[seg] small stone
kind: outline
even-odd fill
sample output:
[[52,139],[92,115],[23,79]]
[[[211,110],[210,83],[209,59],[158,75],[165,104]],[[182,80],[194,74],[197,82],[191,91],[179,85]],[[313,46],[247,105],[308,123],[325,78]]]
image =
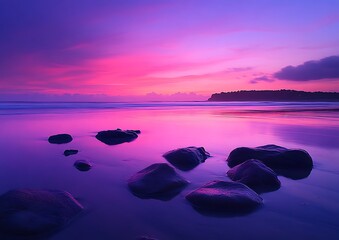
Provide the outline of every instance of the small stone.
[[77,160],[74,164],[74,165],[78,170],[83,171],[87,171],[91,169],[92,168],[92,164],[85,160]]
[[63,144],[71,142],[73,139],[71,135],[67,134],[56,134],[58,135],[53,135],[48,138],[48,142],[52,144]]
[[152,237],[146,236],[141,236],[135,239],[138,240],[157,240],[157,239]]
[[73,155],[78,153],[78,150],[70,149],[69,150],[65,150],[64,153],[65,156],[68,156]]

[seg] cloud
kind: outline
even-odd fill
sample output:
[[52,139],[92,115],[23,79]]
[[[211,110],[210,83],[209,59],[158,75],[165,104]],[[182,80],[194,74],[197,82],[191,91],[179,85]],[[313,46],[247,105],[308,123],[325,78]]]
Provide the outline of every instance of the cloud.
[[275,78],[283,80],[300,81],[309,81],[322,79],[326,79],[339,78],[339,56],[331,56],[319,60],[307,61],[300,65],[296,66],[288,66],[283,68],[278,72],[274,74]]
[[266,76],[263,76],[255,78],[251,80],[250,79],[250,83],[255,84],[259,82],[273,82],[274,80]]
[[140,96],[138,100],[149,101],[204,101],[209,97],[204,95],[203,95],[192,92],[186,93],[188,92],[179,92],[171,94],[161,94],[153,92],[152,92],[150,93],[149,93],[144,96]]
[[228,68],[227,71],[236,72],[240,72],[249,71],[253,69],[252,67],[236,67],[232,68]]
[[[295,14],[290,14],[290,7],[282,9],[278,3],[257,2],[245,5],[240,1],[221,1],[213,2],[201,0],[191,1],[113,0],[32,0],[28,1],[16,0],[0,0],[0,93],[8,90],[19,92],[64,93],[85,93],[114,95],[144,94],[149,91],[164,92],[188,91],[206,92],[221,88],[237,89],[241,85],[248,84],[248,80],[265,74],[248,77],[254,71],[260,71],[260,66],[265,66],[266,72],[280,62],[265,62],[273,54],[277,54],[288,51],[290,38],[277,38],[279,32],[294,34],[306,25],[314,26],[313,22],[324,16],[335,16],[328,19],[330,25],[335,22],[338,4],[330,9],[321,7],[324,3],[308,4],[308,8],[327,10],[323,12],[311,10],[300,19],[300,11],[304,9],[304,4],[295,3]],[[314,31],[314,35],[306,35],[309,46],[325,46],[324,51],[334,51],[337,45],[333,44],[337,39],[335,33]],[[269,9],[263,18],[256,18],[258,10]],[[271,80],[261,78],[252,80],[252,83],[263,82]],[[335,30],[335,26],[329,25],[326,31]],[[315,36],[327,36],[321,41]],[[326,46],[330,40],[333,46]],[[304,37],[299,39],[304,43]]]
[[45,102],[43,101],[54,102],[115,102],[119,101],[126,102],[151,101],[205,101],[210,96],[198,94],[191,92],[179,92],[171,94],[162,94],[154,92],[143,95],[125,95],[127,96],[119,95],[95,94],[55,94],[33,93],[12,93],[8,92],[0,95],[0,101],[26,101],[28,98],[31,101],[38,101]]

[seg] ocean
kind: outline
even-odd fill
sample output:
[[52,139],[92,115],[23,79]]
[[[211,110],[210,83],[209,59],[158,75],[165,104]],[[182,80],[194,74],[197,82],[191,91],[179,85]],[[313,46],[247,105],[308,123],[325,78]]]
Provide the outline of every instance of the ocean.
[[[55,189],[68,191],[84,205],[85,211],[65,227],[48,238],[53,240],[86,239],[136,239],[141,236],[149,236],[160,240],[203,239],[339,239],[339,187],[339,103],[309,102],[144,102],[140,103],[84,102],[0,102],[0,141],[1,161],[0,174],[1,180],[0,195],[12,189],[22,188],[41,189]],[[249,148],[268,144],[274,144],[289,148],[304,149],[313,157],[314,167],[309,176],[296,181],[279,175],[282,186],[278,191],[261,194],[264,201],[264,205],[249,215],[233,216],[221,216],[205,215],[195,210],[185,199],[185,195],[191,191],[212,180],[230,181],[226,174],[228,168],[226,161],[228,154],[235,148],[245,146]],[[141,199],[133,195],[127,187],[127,180],[130,176],[153,163],[167,163],[162,156],[166,151],[189,146],[203,147],[213,156],[190,171],[176,171],[191,183],[174,198],[168,201],[152,199]],[[141,134],[132,142],[111,146],[106,145],[95,138],[96,132],[116,128],[140,130]],[[67,144],[50,144],[47,140],[49,136],[57,133],[70,133],[73,137],[73,141]],[[93,164],[93,168],[87,172],[80,172],[73,165],[76,160],[87,160]],[[79,154],[66,157],[62,154],[65,149],[79,149]]]

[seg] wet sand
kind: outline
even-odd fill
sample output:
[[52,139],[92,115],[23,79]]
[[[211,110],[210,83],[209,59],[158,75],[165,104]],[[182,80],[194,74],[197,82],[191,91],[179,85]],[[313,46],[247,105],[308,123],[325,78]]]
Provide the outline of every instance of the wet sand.
[[[16,188],[56,189],[69,191],[85,206],[85,212],[79,216],[63,229],[49,238],[54,240],[77,239],[135,239],[139,236],[147,235],[161,240],[184,239],[339,239],[339,217],[339,113],[335,111],[279,111],[271,107],[260,107],[270,111],[235,111],[241,107],[230,108],[216,104],[215,106],[186,106],[139,108],[93,109],[39,109],[19,111],[2,110],[0,117],[1,131],[1,163],[0,174],[2,181],[0,193]],[[184,197],[189,192],[212,180],[229,180],[226,173],[229,168],[225,161],[230,151],[237,147],[243,146],[254,147],[267,144],[275,144],[290,148],[301,148],[307,150],[313,158],[314,168],[309,177],[299,180],[293,180],[279,176],[282,187],[274,192],[261,194],[264,200],[264,205],[256,211],[248,215],[231,217],[204,215],[194,210]],[[161,155],[172,149],[189,146],[203,146],[212,156],[191,171],[185,172],[176,170],[184,177],[191,182],[182,192],[170,201],[165,201],[136,198],[127,188],[127,179],[136,172],[156,162],[167,162]],[[105,145],[94,137],[98,131],[117,128],[126,129],[140,129],[141,133],[135,141],[112,146]],[[73,141],[67,144],[56,145],[48,143],[48,136],[58,133],[69,133],[74,137]],[[92,169],[86,172],[80,172],[73,165],[75,160],[89,160],[93,165]],[[79,149],[78,154],[65,157],[62,152],[67,149]]]

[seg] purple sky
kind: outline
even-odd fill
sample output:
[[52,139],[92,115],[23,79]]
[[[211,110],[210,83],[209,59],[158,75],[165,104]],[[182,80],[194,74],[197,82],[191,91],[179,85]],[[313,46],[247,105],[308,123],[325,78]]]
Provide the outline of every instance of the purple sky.
[[203,99],[215,92],[254,89],[293,89],[311,91],[339,91],[339,0],[321,0],[317,1],[301,0],[257,0],[189,1],[181,0],[166,1],[58,0],[0,0],[0,94],[5,98],[12,99],[20,95],[30,98],[34,96],[77,95],[109,95],[121,100],[133,97],[137,99],[154,99],[194,100]]

